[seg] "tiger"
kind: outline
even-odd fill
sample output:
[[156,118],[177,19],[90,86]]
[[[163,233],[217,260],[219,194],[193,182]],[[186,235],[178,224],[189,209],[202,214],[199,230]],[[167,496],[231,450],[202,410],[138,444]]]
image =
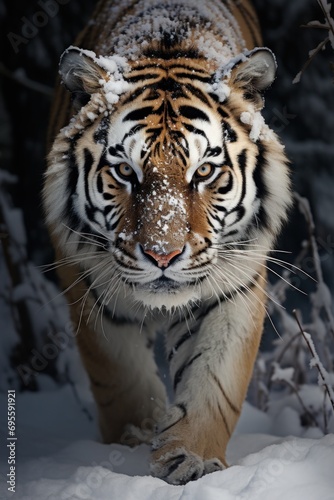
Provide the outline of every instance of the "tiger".
[[[151,443],[150,474],[178,486],[227,467],[226,449],[245,400],[263,330],[267,299],[267,259],[274,246],[291,206],[290,166],[282,142],[263,119],[264,93],[275,79],[277,63],[271,50],[263,46],[257,15],[249,0],[101,0],[88,24],[60,58],[59,71],[62,84],[58,85],[50,121],[50,144],[43,193],[46,223],[51,236],[62,286],[67,296],[79,350],[95,400],[102,439],[106,443]],[[156,335],[163,335],[173,394],[169,396],[155,359]]]

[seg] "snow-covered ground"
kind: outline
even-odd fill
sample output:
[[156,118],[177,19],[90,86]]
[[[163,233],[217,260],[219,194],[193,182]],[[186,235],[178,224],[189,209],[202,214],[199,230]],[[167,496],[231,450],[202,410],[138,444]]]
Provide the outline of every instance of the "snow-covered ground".
[[[133,449],[119,445],[105,445],[100,443],[94,413],[94,407],[88,394],[82,395],[87,400],[83,403],[76,398],[70,385],[59,388],[45,377],[44,389],[39,392],[21,394],[16,404],[17,424],[17,453],[16,494],[7,491],[6,476],[8,469],[6,457],[1,460],[0,499],[14,498],[18,500],[80,500],[230,500],[234,499],[261,500],[334,500],[334,433],[323,437],[317,428],[303,433],[297,414],[291,406],[282,407],[273,413],[265,414],[245,403],[241,418],[228,450],[228,459],[231,466],[227,470],[211,474],[184,486],[172,486],[159,479],[150,477],[148,471],[149,448],[145,444]],[[7,429],[6,415],[2,410],[0,425],[1,435],[6,437]],[[5,409],[8,396],[1,394],[0,407]],[[288,437],[290,432],[301,437]]]

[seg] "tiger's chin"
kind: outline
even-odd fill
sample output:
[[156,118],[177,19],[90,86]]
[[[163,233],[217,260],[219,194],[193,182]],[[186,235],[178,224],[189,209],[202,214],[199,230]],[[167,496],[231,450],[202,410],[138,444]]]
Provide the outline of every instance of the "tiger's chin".
[[171,311],[172,310],[190,303],[197,302],[200,300],[200,292],[198,287],[187,283],[181,283],[171,280],[162,281],[156,280],[150,283],[136,287],[133,293],[135,300],[140,302],[145,306],[151,309],[155,309]]

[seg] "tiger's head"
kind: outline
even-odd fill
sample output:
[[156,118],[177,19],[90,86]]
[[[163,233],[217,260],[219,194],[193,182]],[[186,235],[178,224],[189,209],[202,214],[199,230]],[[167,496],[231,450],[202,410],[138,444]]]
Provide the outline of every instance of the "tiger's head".
[[[48,222],[65,254],[79,263],[95,286],[116,282],[129,289],[134,299],[148,306],[168,309],[217,294],[227,294],[250,280],[272,246],[290,204],[289,175],[283,148],[275,134],[267,127],[260,113],[263,106],[262,92],[274,81],[276,66],[274,58],[269,49],[258,49],[241,55],[220,68],[214,68],[202,60],[182,57],[167,59],[150,57],[131,64],[119,57],[98,57],[92,52],[70,47],[61,58],[60,71],[64,85],[72,94],[74,114],[68,126],[60,131],[50,152],[44,194]],[[240,252],[251,247],[257,248],[256,258],[245,260]]]

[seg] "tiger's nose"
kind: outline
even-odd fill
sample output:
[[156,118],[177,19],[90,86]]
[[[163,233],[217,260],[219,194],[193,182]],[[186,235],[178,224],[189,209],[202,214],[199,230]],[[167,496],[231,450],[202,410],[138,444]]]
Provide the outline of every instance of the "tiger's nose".
[[169,266],[172,260],[175,261],[178,256],[182,254],[183,250],[178,249],[173,251],[168,254],[156,253],[155,251],[151,250],[147,250],[143,249],[144,254],[148,256],[152,262],[160,268],[165,268]]

